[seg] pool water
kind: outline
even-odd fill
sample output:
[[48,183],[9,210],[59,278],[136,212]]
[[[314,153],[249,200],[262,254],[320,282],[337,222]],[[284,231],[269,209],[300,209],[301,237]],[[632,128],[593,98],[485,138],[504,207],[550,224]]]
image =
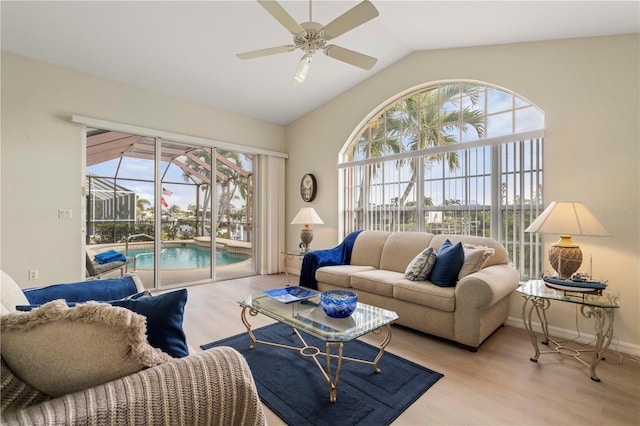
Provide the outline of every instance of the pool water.
[[[211,249],[189,245],[184,245],[182,246],[166,246],[161,254],[160,265],[162,269],[189,269],[206,268],[210,267]],[[138,249],[130,249],[128,253],[129,257],[137,258],[136,263],[136,267],[140,269],[153,269],[154,265],[154,259],[153,248],[142,248]],[[243,261],[249,259],[249,256],[240,254],[229,253],[224,251],[216,251],[216,265],[226,265]]]

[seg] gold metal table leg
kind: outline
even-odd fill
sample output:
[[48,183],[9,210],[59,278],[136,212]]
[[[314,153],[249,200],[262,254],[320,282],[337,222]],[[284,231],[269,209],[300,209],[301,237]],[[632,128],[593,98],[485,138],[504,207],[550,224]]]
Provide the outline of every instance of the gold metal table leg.
[[532,325],[532,317],[534,310],[539,318],[545,339],[542,343],[547,345],[549,341],[548,326],[548,322],[546,316],[546,310],[549,308],[550,304],[549,300],[533,296],[524,296],[525,300],[522,313],[524,327],[529,333],[532,344],[536,354],[529,360],[536,363],[541,353],[538,346],[537,338]]
[[[330,402],[336,402],[337,396],[337,392],[339,377],[341,369],[343,357],[343,350],[344,346],[342,342],[326,342],[326,360],[327,366],[326,377],[329,383],[330,397]],[[335,378],[333,377],[332,372],[331,358],[332,358],[332,347],[336,347],[338,351],[337,360],[336,372],[335,373]]]
[[595,333],[596,341],[594,345],[593,355],[590,363],[587,363],[590,369],[590,375],[592,380],[599,382],[600,380],[597,376],[595,370],[603,357],[604,353],[608,348],[613,337],[613,330],[614,310],[597,307],[582,305],[579,310],[584,318],[594,318],[596,335]]
[[[250,349],[253,349],[258,342],[255,337],[255,336],[252,331],[251,325],[248,321],[246,317],[247,306],[241,306],[242,309],[241,314],[241,319],[247,330],[247,332],[249,336],[252,341],[252,346],[251,344]],[[250,309],[249,310],[249,314],[254,317],[258,315],[258,311]]]

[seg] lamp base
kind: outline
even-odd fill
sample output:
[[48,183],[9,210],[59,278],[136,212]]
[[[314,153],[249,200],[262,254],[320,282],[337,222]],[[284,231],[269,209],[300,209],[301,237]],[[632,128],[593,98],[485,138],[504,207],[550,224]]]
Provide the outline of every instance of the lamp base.
[[582,253],[578,245],[571,240],[571,236],[566,235],[562,235],[558,241],[550,246],[549,253],[549,260],[552,267],[558,274],[559,278],[569,279],[579,268],[583,261]]
[[307,225],[305,225],[301,231],[300,237],[302,242],[305,246],[305,252],[309,251],[309,246],[311,242],[313,239],[313,230]]

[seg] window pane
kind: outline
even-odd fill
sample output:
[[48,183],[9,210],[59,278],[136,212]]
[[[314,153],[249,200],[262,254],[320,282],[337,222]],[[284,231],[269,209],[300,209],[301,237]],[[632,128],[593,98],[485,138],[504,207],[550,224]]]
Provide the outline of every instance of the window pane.
[[515,111],[515,132],[518,133],[533,130],[539,129],[544,127],[544,117],[542,113],[536,108],[531,106],[527,108],[521,109]]
[[487,117],[487,137],[494,137],[507,135],[513,133],[513,116],[511,110],[509,112],[493,115]]
[[490,114],[498,112],[507,111],[513,109],[513,95],[498,89],[492,89],[487,91],[487,113]]

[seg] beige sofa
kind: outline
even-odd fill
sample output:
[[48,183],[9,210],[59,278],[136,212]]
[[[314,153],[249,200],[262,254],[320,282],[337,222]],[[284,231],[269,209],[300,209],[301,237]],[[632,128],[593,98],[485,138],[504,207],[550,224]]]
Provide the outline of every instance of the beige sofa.
[[[347,288],[357,293],[359,301],[395,311],[399,316],[397,323],[426,333],[454,341],[466,348],[475,351],[483,341],[506,321],[509,310],[509,296],[518,286],[519,274],[508,262],[508,253],[501,244],[488,238],[470,236],[403,232],[363,231],[355,238],[349,265],[320,266],[315,272],[318,289],[322,291]],[[439,287],[428,281],[413,281],[406,279],[405,272],[410,262],[427,247],[432,246],[437,251],[448,238],[453,244],[460,243],[493,248],[495,252],[481,269],[460,279],[454,287]]]

